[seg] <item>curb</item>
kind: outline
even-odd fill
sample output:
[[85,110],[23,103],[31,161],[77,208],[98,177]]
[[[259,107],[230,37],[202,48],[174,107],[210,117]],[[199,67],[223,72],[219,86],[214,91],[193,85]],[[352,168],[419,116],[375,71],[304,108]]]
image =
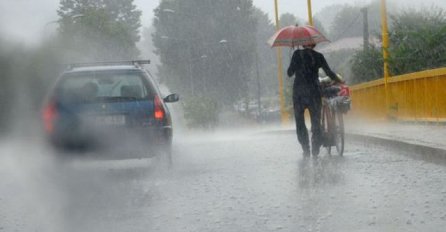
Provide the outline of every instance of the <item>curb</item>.
[[349,139],[354,140],[368,144],[375,145],[379,145],[383,146],[390,147],[399,151],[405,152],[409,154],[413,157],[425,160],[437,161],[439,159],[445,160],[446,156],[446,151],[445,149],[429,146],[411,143],[393,139],[385,138],[369,135],[346,132],[346,138]]

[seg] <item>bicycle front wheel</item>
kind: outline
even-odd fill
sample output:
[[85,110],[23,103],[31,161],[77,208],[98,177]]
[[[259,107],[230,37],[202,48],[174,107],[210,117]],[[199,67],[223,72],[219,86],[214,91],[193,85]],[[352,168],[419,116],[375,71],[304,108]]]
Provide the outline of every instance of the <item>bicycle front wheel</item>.
[[343,118],[343,114],[340,112],[333,112],[333,116],[335,117],[334,122],[334,139],[337,153],[339,154],[337,155],[343,156],[344,151],[345,139],[344,123]]

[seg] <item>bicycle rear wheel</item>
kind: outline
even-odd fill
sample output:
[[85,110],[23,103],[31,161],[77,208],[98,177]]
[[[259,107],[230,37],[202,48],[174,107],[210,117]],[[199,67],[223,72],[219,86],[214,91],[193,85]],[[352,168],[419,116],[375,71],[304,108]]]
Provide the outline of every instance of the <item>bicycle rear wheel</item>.
[[340,112],[333,112],[334,122],[334,140],[336,148],[338,155],[343,156],[344,151],[345,139],[344,123],[343,118],[343,114]]

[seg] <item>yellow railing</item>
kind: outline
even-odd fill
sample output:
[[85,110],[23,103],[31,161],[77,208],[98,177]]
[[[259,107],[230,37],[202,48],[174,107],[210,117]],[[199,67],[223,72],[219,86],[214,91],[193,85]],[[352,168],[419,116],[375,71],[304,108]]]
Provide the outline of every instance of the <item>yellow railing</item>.
[[446,67],[437,69],[390,77],[388,83],[388,109],[386,109],[385,88],[384,78],[377,80],[353,86],[352,87],[352,110],[350,116],[371,119],[393,119],[403,121],[446,121]]

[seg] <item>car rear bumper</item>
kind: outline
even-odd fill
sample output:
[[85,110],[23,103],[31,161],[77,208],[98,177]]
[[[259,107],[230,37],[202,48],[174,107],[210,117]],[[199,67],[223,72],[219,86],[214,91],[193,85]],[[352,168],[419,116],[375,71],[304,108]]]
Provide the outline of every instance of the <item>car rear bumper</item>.
[[101,153],[102,156],[112,156],[121,155],[125,158],[142,158],[155,155],[161,149],[169,149],[172,141],[172,127],[154,127],[134,128],[121,127],[117,128],[109,128],[98,130],[68,130],[58,131],[48,137],[51,145],[60,151],[67,152],[79,152],[83,153],[93,151],[96,153]]

